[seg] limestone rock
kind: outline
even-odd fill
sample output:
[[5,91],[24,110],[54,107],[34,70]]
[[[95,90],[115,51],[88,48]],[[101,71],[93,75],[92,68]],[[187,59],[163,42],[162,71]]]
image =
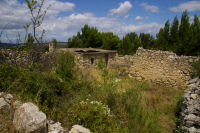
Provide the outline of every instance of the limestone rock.
[[22,104],[20,101],[17,100],[13,102],[13,108],[15,109],[19,108]]
[[68,133],[91,133],[89,129],[87,129],[80,125],[75,125],[73,126],[72,127],[72,128],[70,132]]
[[13,124],[18,132],[30,133],[31,132],[46,132],[46,116],[43,112],[39,111],[37,106],[32,103],[24,103],[15,111],[14,115]]
[[4,98],[0,98],[0,111],[3,112],[7,112],[7,111],[10,107],[10,105],[6,102]]
[[189,127],[189,133],[200,133],[200,130],[196,129],[195,127],[191,127],[190,129]]
[[193,99],[197,99],[198,98],[198,94],[191,94],[191,98]]
[[185,83],[187,84],[187,85],[195,83],[200,79],[197,77],[193,79],[191,79]]
[[0,92],[0,98],[3,94],[3,92]]
[[48,133],[65,133],[66,132],[61,125],[61,123],[59,122],[55,122],[57,123],[52,124],[52,122],[49,122],[48,125]]
[[10,94],[6,94],[4,97],[7,102],[10,103],[11,103],[11,102],[13,98],[14,97]]

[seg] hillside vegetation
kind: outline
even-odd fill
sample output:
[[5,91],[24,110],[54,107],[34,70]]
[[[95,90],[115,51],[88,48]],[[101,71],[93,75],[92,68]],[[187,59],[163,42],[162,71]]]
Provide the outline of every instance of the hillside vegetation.
[[23,101],[30,101],[38,105],[41,110],[47,114],[48,118],[61,122],[63,126],[69,129],[75,124],[79,124],[90,129],[93,132],[110,132],[119,133],[123,132],[146,133],[157,133],[164,132],[168,133],[173,131],[176,127],[176,121],[177,103],[179,102],[182,89],[169,88],[153,85],[145,81],[139,82],[132,79],[129,79],[125,70],[107,70],[103,61],[99,62],[98,69],[81,70],[75,64],[73,55],[66,53],[64,54],[58,54],[56,60],[56,65],[52,65],[50,69],[46,70],[43,64],[41,63],[34,64],[25,68],[3,64],[0,65],[0,91],[11,93]]

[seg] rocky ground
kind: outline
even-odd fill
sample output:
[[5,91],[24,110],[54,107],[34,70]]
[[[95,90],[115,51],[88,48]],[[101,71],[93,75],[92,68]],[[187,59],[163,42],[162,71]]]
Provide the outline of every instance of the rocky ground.
[[67,133],[90,133],[90,130],[85,128],[80,125],[74,125],[70,131],[66,129],[64,129],[61,125],[61,123],[52,121],[53,120],[48,120],[46,116],[43,112],[39,111],[38,107],[32,103],[28,102],[29,103],[22,103],[14,98],[11,94],[7,94],[2,92],[0,94],[0,132],[3,133],[12,133],[16,132],[21,133]]

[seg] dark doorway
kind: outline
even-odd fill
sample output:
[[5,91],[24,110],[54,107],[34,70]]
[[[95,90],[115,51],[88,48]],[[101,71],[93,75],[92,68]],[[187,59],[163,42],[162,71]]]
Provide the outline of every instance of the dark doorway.
[[91,64],[95,63],[94,62],[94,58],[91,58]]

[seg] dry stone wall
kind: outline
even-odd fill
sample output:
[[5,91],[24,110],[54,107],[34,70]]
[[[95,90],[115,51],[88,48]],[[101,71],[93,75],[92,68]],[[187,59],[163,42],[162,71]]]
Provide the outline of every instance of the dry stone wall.
[[178,56],[174,53],[173,52],[163,51],[149,50],[141,48],[139,48],[134,56],[129,56],[117,57],[117,63],[112,63],[119,66],[124,66],[129,68],[129,76],[138,80],[146,80],[159,84],[164,84],[170,86],[177,86],[185,84],[186,81],[190,78],[191,64],[192,62],[200,60],[200,58],[199,57],[185,56]]
[[180,129],[185,133],[200,133],[200,82],[199,78],[195,78],[188,81],[187,84],[189,86],[188,89],[186,89],[184,93],[183,100],[181,108],[181,122]]
[[21,67],[25,67],[29,65],[33,65],[31,64],[36,63],[42,62],[45,66],[45,68],[51,67],[50,66],[50,65],[55,63],[55,56],[54,52],[42,52],[34,50],[24,51],[20,51],[9,49],[0,49],[0,64],[3,63],[7,63],[11,65],[16,65]]

